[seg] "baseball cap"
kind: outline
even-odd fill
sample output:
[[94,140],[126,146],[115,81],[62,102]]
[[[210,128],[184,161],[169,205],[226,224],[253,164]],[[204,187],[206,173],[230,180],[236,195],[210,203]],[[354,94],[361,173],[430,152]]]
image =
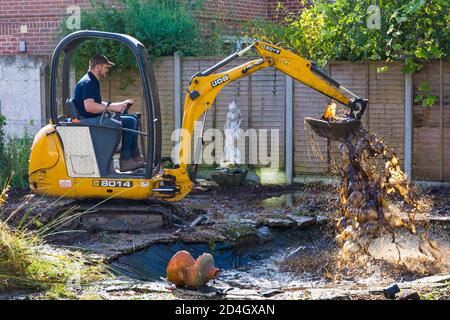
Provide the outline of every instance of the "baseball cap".
[[110,61],[106,58],[106,56],[99,54],[95,54],[97,55],[92,56],[89,62],[89,65],[93,67],[94,66],[100,64],[107,64],[111,66],[112,66],[116,65]]

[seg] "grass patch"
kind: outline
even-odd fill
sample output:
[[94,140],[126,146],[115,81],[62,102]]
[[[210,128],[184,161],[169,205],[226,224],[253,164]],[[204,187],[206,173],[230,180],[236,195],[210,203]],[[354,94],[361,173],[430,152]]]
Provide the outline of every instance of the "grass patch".
[[[54,247],[45,243],[45,236],[38,230],[30,230],[25,227],[16,227],[7,222],[12,218],[0,216],[0,291],[24,289],[29,290],[42,290],[46,292],[45,298],[52,299],[75,299],[77,290],[103,279],[109,275],[105,266],[101,261],[91,259],[79,251],[75,251]],[[4,187],[0,195],[0,210],[7,197],[7,187]]]

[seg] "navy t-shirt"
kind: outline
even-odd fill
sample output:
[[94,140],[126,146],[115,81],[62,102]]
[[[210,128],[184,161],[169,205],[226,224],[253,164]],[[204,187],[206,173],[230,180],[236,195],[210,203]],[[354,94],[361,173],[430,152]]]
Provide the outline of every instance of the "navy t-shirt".
[[89,72],[83,76],[77,84],[74,91],[74,103],[79,113],[82,118],[93,118],[99,116],[99,114],[87,112],[84,106],[84,100],[91,98],[96,102],[101,104],[102,102],[100,91],[100,84],[95,75]]

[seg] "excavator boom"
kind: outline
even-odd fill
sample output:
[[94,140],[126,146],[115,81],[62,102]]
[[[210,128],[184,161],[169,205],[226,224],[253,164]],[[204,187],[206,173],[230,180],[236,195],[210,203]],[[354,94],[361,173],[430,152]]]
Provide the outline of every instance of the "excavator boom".
[[[257,41],[244,49],[229,56],[203,72],[198,72],[192,76],[187,92],[184,105],[184,113],[179,143],[177,164],[174,169],[164,169],[165,176],[175,178],[179,191],[179,195],[175,201],[190,192],[192,187],[187,171],[187,167],[191,162],[191,145],[195,122],[206,112],[211,108],[216,97],[225,86],[234,81],[268,67],[272,67],[288,75],[302,83],[340,103],[350,111],[347,121],[339,123],[331,123],[325,120],[309,118],[306,119],[316,133],[321,136],[337,140],[344,141],[353,130],[360,125],[360,120],[365,110],[367,103],[367,99],[361,99],[328,75],[314,63],[305,59],[291,50],[260,41]],[[256,50],[260,58],[249,61],[239,66],[226,71],[216,72],[234,60],[242,56],[252,49]]]

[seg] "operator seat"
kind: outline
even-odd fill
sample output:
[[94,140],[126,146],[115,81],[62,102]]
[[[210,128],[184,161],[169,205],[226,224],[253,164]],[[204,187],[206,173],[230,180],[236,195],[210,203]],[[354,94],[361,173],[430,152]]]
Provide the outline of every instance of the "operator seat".
[[72,120],[73,123],[74,121],[75,120],[79,120],[80,118],[79,112],[78,111],[73,100],[73,98],[68,98],[66,101],[66,107],[68,111],[69,115]]
[[[117,176],[113,166],[113,156],[121,140],[122,134],[122,126],[121,122],[110,118],[106,116],[101,118],[101,123],[91,124],[85,123],[79,113],[72,98],[66,99],[66,106],[70,119],[64,119],[67,121],[61,121],[57,129],[60,135],[67,154],[66,157],[70,157],[74,159],[79,155],[74,153],[79,153],[85,157],[93,152],[94,159],[92,159],[96,164],[99,169],[92,172],[99,172],[100,177],[112,177]],[[87,134],[84,140],[81,138]]]

